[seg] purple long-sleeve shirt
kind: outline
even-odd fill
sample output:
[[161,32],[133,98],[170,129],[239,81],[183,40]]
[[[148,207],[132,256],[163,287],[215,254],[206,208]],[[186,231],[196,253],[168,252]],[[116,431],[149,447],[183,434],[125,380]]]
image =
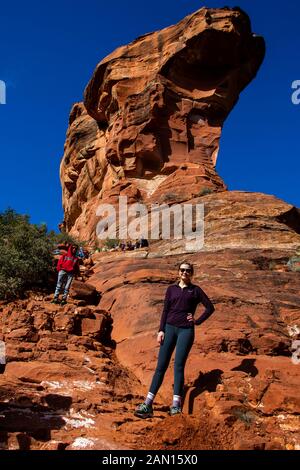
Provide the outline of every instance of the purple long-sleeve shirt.
[[177,327],[190,327],[194,324],[187,319],[187,315],[190,313],[194,314],[198,304],[201,303],[205,306],[205,310],[199,318],[195,322],[196,326],[202,323],[214,312],[215,308],[209,298],[201,288],[191,283],[190,284],[182,288],[180,286],[178,281],[177,283],[170,285],[167,289],[165,297],[163,310],[160,323],[159,331],[165,331],[165,327],[166,323],[170,324]]

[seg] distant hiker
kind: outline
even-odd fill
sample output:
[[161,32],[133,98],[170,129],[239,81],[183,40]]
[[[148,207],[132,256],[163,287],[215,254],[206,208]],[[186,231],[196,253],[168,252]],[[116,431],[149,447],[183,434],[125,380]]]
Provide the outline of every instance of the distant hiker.
[[66,223],[67,222],[63,221],[62,222],[58,224],[59,231],[62,233],[65,233],[66,231]]
[[149,245],[148,240],[146,239],[142,236],[141,235],[140,242],[140,246],[141,248],[146,247],[150,246]]
[[126,250],[130,251],[134,249],[134,247],[131,241],[132,240],[128,240],[126,246]]
[[86,257],[85,254],[85,253],[82,246],[80,246],[78,252],[78,254],[77,254],[79,258],[84,259]]
[[[168,413],[172,416],[181,412],[182,399],[184,386],[184,369],[187,358],[194,341],[195,325],[199,325],[205,321],[214,311],[214,307],[210,300],[205,293],[199,286],[192,284],[191,280],[193,273],[193,265],[184,261],[179,268],[179,281],[169,286],[166,292],[157,340],[160,345],[157,366],[151,384],[149,391],[144,402],[138,406],[134,413],[137,417],[144,418],[153,417],[153,412],[152,403],[162,383],[173,352],[176,346],[174,369],[174,389],[173,402]],[[198,319],[194,319],[196,308],[200,302],[207,308]]]
[[78,247],[75,245],[70,245],[66,254],[61,255],[59,259],[57,264],[58,278],[57,284],[54,296],[52,303],[59,304],[59,295],[62,289],[64,290],[61,302],[60,301],[61,305],[65,305],[67,303],[67,299],[69,291],[74,275],[78,273],[79,269],[78,263],[78,259],[76,256],[76,252]]

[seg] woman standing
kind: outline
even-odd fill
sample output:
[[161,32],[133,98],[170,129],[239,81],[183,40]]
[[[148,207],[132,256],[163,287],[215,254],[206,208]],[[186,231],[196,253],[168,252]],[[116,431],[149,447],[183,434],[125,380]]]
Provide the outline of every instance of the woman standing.
[[[167,287],[157,340],[160,345],[157,365],[149,391],[144,402],[137,407],[134,414],[141,418],[153,417],[153,411],[152,404],[157,393],[163,381],[164,376],[169,364],[173,352],[176,346],[174,369],[174,389],[173,402],[169,412],[171,416],[182,412],[181,408],[184,382],[184,369],[187,358],[194,341],[195,325],[199,325],[205,321],[214,311],[214,306],[201,288],[190,281],[193,275],[193,264],[186,262],[182,262],[179,267],[179,281]],[[198,303],[201,303],[207,308],[197,320],[193,317]]]

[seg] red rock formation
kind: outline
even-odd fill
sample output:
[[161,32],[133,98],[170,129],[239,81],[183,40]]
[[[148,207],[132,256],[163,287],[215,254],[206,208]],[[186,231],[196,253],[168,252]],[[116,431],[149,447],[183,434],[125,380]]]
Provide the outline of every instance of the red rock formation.
[[[227,249],[190,254],[188,259],[195,264],[195,282],[206,291],[217,309],[205,323],[196,329],[196,338],[186,366],[186,384],[183,416],[169,418],[167,413],[172,393],[173,373],[173,359],[155,403],[155,417],[150,420],[139,420],[131,413],[147,391],[155,367],[158,351],[156,336],[166,286],[176,279],[175,265],[183,255],[161,256],[161,245],[149,249],[122,253],[100,253],[94,256],[95,274],[88,280],[102,292],[99,306],[88,305],[80,306],[83,300],[73,298],[81,293],[76,284],[69,305],[63,308],[47,303],[51,299],[37,296],[26,300],[1,305],[0,325],[1,339],[5,341],[7,363],[4,375],[0,375],[0,443],[3,449],[106,449],[141,448],[141,437],[147,435],[144,447],[150,449],[297,449],[299,445],[299,395],[300,368],[291,361],[291,341],[296,338],[300,320],[299,273],[287,269],[287,262],[294,250],[280,249]],[[114,322],[111,333],[111,318]]]
[[[70,304],[63,308],[51,305],[42,296],[0,306],[0,340],[5,340],[8,365],[0,379],[0,442],[3,448],[16,449],[217,449],[300,449],[299,365],[292,361],[292,343],[300,334],[299,274],[289,260],[294,259],[300,244],[300,214],[298,209],[270,195],[228,190],[214,170],[222,124],[238,98],[240,92],[256,74],[264,54],[264,40],[252,34],[248,17],[238,9],[209,10],[204,8],[172,27],[140,38],[128,46],[120,48],[99,64],[86,90],[85,105],[79,102],[72,109],[61,171],[67,231],[92,242],[95,236],[96,208],[100,202],[117,203],[119,195],[128,195],[128,202],[204,203],[204,245],[202,250],[188,249],[184,239],[153,241],[148,248],[125,252],[94,253],[92,266],[84,271],[89,284],[74,282]],[[176,279],[176,266],[185,257],[195,265],[194,282],[205,290],[215,305],[215,313],[196,330],[196,339],[187,362],[184,412],[182,416],[168,417],[173,380],[173,359],[155,403],[154,419],[140,420],[133,416],[133,410],[148,390],[158,354],[156,338],[166,287]]]
[[69,446],[74,449],[84,447],[112,449],[122,447],[117,435],[112,437],[111,426],[121,413],[127,396],[123,394],[124,388],[129,394],[134,383],[134,394],[129,398],[138,399],[140,387],[136,379],[119,366],[114,354],[114,345],[110,338],[112,320],[109,313],[94,306],[78,306],[79,300],[71,299],[70,304],[63,308],[49,303],[49,299],[33,295],[29,299],[1,305],[0,326],[0,338],[6,345],[6,365],[4,374],[0,376],[0,449],[64,449]]
[[256,75],[264,56],[264,39],[252,34],[249,18],[239,9],[201,9],[174,26],[139,38],[127,46],[121,47],[99,63],[85,91],[85,102],[75,104],[71,112],[64,156],[61,165],[61,178],[63,189],[63,200],[67,230],[73,234],[89,240],[95,237],[96,209],[100,202],[114,202],[120,194],[128,195],[129,201],[164,202],[167,193],[186,201],[197,195],[206,187],[214,191],[223,191],[227,188],[215,170],[221,132],[224,121],[238,99],[239,94]]

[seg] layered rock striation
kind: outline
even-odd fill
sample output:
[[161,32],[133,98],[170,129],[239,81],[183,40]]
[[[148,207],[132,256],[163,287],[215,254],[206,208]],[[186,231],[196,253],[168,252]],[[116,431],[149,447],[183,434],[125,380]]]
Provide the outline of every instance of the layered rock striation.
[[127,195],[128,202],[163,203],[168,193],[173,199],[188,200],[204,190],[225,191],[227,187],[215,170],[223,123],[237,101],[240,93],[255,76],[263,60],[265,49],[263,38],[252,33],[250,21],[247,15],[239,9],[212,9],[202,8],[174,26],[140,37],[130,44],[119,48],[99,63],[85,91],[84,103],[76,103],[71,110],[64,155],[61,165],[61,176],[65,217],[68,231],[84,239],[95,238],[96,213],[99,203],[116,203],[118,195]]

